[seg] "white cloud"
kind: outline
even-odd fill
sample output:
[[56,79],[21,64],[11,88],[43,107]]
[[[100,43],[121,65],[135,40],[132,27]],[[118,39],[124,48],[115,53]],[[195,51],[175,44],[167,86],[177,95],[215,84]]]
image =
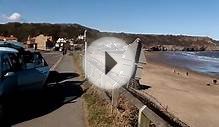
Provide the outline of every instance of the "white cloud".
[[13,13],[9,16],[5,16],[8,21],[15,22],[20,22],[21,21],[21,17],[22,17],[20,13],[15,12]]

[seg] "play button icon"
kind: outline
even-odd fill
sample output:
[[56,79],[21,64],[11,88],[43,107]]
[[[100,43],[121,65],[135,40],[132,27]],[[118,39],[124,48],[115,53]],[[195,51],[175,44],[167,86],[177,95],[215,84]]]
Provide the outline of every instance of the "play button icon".
[[126,42],[122,40],[117,38],[111,37],[105,37],[97,40],[91,43],[86,50],[85,54],[84,63],[85,61],[84,71],[85,69],[85,74],[89,81],[93,83],[96,86],[103,89],[116,89],[128,83],[130,79],[133,74],[135,64],[134,63],[135,60],[134,57],[133,49],[129,47],[129,45],[125,43]]
[[117,63],[106,51],[105,53],[105,72],[106,76],[107,74]]

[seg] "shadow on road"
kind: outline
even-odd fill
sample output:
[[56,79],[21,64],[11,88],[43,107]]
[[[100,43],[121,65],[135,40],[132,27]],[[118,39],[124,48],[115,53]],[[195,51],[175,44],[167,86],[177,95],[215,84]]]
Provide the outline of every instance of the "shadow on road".
[[81,76],[77,73],[60,73],[56,71],[50,71],[50,74],[48,78],[48,83],[47,81],[48,85],[50,83],[56,83],[60,82],[64,80],[70,79]]
[[[15,124],[45,115],[57,109],[63,105],[67,103],[74,103],[73,99],[74,100],[79,97],[83,94],[83,91],[81,87],[80,88],[81,81],[66,81],[66,79],[70,79],[79,76],[79,74],[75,73],[65,73],[51,72],[51,74],[49,77],[48,83],[56,82],[56,84],[50,85],[47,86],[43,91],[39,92],[31,92],[25,93],[27,92],[17,95],[12,99],[8,101],[5,105],[5,121],[7,121],[7,125],[11,125]],[[57,83],[57,82],[61,82],[62,83]]]

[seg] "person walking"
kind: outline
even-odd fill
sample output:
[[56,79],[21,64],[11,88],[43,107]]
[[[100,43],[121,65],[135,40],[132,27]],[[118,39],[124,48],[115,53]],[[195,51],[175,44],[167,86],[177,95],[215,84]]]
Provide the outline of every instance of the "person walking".
[[63,54],[64,56],[67,52],[67,44],[65,43],[63,43]]

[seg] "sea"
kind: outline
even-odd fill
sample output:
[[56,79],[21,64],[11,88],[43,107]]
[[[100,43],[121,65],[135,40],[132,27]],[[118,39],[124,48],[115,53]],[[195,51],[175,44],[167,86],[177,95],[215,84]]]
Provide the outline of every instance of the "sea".
[[163,52],[162,55],[164,55],[164,61],[169,63],[172,66],[179,67],[191,70],[197,72],[204,73],[213,76],[219,77],[219,51],[204,51],[200,52]]

